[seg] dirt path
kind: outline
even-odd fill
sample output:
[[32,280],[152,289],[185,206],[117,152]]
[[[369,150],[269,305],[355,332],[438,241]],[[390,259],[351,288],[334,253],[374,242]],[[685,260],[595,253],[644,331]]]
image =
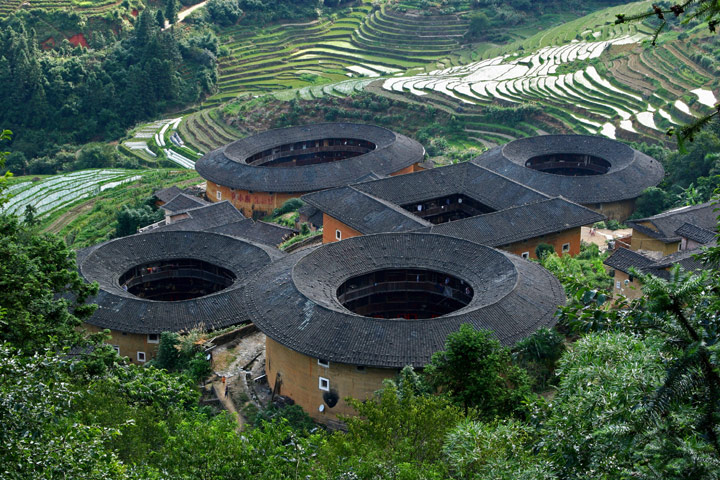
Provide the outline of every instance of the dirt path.
[[75,206],[61,215],[43,230],[44,232],[57,234],[66,226],[79,216],[88,212],[92,209],[95,203],[99,199],[95,198]]
[[[176,23],[180,23],[189,15],[194,11],[205,6],[209,0],[205,0],[195,5],[191,6],[184,10],[178,13],[178,19]],[[170,23],[166,20],[165,26],[163,30],[170,28]]]
[[596,244],[600,247],[600,251],[604,251],[607,250],[607,242],[613,239],[626,236],[632,234],[632,229],[629,228],[625,229],[620,229],[612,231],[607,229],[594,229],[594,234],[591,234],[591,227],[581,227],[581,241],[589,244],[592,243]]

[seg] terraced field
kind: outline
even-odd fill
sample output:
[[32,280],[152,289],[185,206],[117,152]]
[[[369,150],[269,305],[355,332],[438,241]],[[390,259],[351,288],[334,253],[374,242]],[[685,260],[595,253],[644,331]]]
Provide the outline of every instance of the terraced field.
[[375,77],[398,74],[412,68],[422,71],[423,67],[449,55],[460,46],[460,41],[467,29],[467,20],[457,15],[429,16],[405,14],[381,8],[373,10],[371,5],[363,4],[336,21],[325,20],[302,24],[280,25],[252,35],[249,30],[238,27],[226,29],[220,37],[231,53],[220,61],[219,93],[210,98],[210,105],[236,96],[240,93],[277,91],[343,81],[349,77]]
[[178,117],[171,119],[165,119],[147,124],[135,129],[130,138],[122,142],[125,152],[134,155],[146,166],[157,166],[158,154],[162,152],[160,156],[184,168],[194,169],[194,163],[202,154],[186,146],[184,141],[176,132],[183,118]]
[[45,216],[76,203],[81,200],[93,197],[104,191],[141,179],[148,171],[139,171],[112,169],[95,169],[50,176],[39,181],[23,181],[15,183],[7,190],[9,201],[3,206],[3,211],[11,214],[22,215],[28,205],[34,206],[38,217]]

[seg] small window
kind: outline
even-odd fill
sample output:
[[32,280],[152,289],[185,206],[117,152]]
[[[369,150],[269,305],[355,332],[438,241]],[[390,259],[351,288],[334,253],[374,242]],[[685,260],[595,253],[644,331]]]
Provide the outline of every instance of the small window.
[[678,251],[681,251],[682,249],[682,243],[679,243],[678,246]]
[[137,361],[140,362],[144,362],[146,361],[146,357],[145,352],[142,352],[138,351],[137,354]]
[[342,236],[342,234],[340,230],[338,228],[335,233],[336,237],[337,240],[341,240]]
[[365,372],[366,368],[365,366],[358,365],[357,367],[356,365],[356,370],[359,372]]
[[608,276],[612,278],[616,277],[615,276],[615,271],[614,269],[610,269],[608,273]]
[[620,281],[616,281],[616,289],[621,289],[621,283]]
[[569,252],[570,250],[570,243],[566,243],[562,245],[562,252],[565,253]]
[[122,336],[127,336],[127,332],[121,332]]
[[633,275],[629,275],[629,282],[633,283],[632,282],[634,281],[634,279]]
[[216,194],[217,200],[221,200],[222,198],[222,194],[220,190],[216,191]]
[[147,342],[156,344],[159,343],[160,339],[160,335],[158,334],[148,334],[147,338]]
[[329,361],[324,359],[318,359],[318,365],[322,366],[323,367],[328,368],[329,366]]
[[329,381],[328,379],[323,377],[319,377],[319,389],[325,391],[329,391],[330,389],[329,385]]
[[114,350],[115,350],[118,355],[120,354],[120,349],[119,345],[114,345],[112,346]]
[[522,258],[525,259],[529,259],[529,254],[530,256],[529,252],[523,252],[521,255]]

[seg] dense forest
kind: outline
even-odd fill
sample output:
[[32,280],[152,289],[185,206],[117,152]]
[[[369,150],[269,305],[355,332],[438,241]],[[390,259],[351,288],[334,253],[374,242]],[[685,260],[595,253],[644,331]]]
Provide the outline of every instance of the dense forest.
[[[109,140],[122,136],[136,121],[149,119],[170,108],[198,100],[202,93],[212,90],[216,76],[217,41],[213,35],[201,33],[182,35],[174,28],[162,30],[153,11],[147,8],[137,18],[135,27],[128,32],[116,35],[110,28],[105,35],[100,31],[91,36],[94,48],[74,47],[66,41],[52,48],[41,49],[31,24],[44,13],[32,11],[2,21],[0,29],[0,89],[5,93],[0,100],[0,124],[16,132],[11,149],[29,162],[53,163],[52,157],[66,144],[80,144],[95,140]],[[14,168],[23,160],[16,157]]]

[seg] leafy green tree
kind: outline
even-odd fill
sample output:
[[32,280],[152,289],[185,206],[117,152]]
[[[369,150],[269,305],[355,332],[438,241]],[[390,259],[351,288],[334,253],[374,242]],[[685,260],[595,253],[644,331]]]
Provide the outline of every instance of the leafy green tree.
[[107,450],[105,443],[118,433],[115,429],[73,421],[72,408],[81,394],[73,385],[67,373],[68,359],[57,353],[43,353],[33,356],[18,356],[14,346],[0,343],[0,417],[2,421],[0,432],[0,477],[10,480],[36,478],[52,479],[71,478],[98,479],[120,479],[129,478],[126,468],[112,451]]
[[509,349],[503,347],[489,330],[475,330],[470,324],[463,324],[457,332],[450,334],[447,338],[444,351],[436,352],[424,371],[428,383],[463,407],[466,414],[471,408],[484,418],[500,417],[523,414],[523,402],[530,394],[529,380],[525,371],[513,364]]
[[161,28],[164,28],[165,26],[166,19],[162,9],[157,9],[155,17],[157,25]]
[[548,418],[544,421],[541,435],[544,452],[555,462],[560,478],[633,478],[622,474],[632,472],[640,462],[643,448],[647,445],[648,438],[639,438],[637,427],[643,423],[634,411],[660,384],[664,371],[664,366],[660,356],[662,345],[657,339],[643,339],[623,333],[589,334],[577,342],[561,359],[557,371],[560,379]]
[[507,420],[496,423],[483,423],[465,418],[446,434],[443,452],[452,474],[452,478],[467,479],[513,480],[520,479],[549,480],[557,478],[552,462],[542,453],[535,452],[536,432],[531,426],[514,420]]
[[29,226],[21,223],[14,217],[0,215],[0,242],[4,246],[0,253],[0,340],[26,352],[34,352],[51,345],[75,345],[83,337],[77,327],[94,312],[95,306],[84,304],[85,300],[97,293],[97,285],[85,283],[77,271],[75,263],[75,253],[67,247],[61,239],[49,235],[35,234]]
[[347,433],[338,432],[331,437],[319,456],[322,468],[329,478],[368,478],[439,479],[447,477],[447,466],[441,462],[444,437],[463,416],[460,409],[443,396],[417,394],[412,381],[404,381],[399,385],[387,379],[383,389],[367,401],[349,400],[358,415],[346,419]]
[[165,17],[168,22],[172,25],[176,23],[177,21],[178,7],[177,0],[166,0]]
[[536,246],[535,252],[537,259],[543,259],[546,255],[555,253],[555,249],[552,245],[545,243],[541,243]]
[[227,26],[234,25],[243,13],[237,1],[238,0],[210,0],[206,7],[212,21],[222,26]]
[[513,349],[513,357],[531,376],[534,380],[536,387],[541,389],[546,388],[553,375],[557,362],[566,349],[564,342],[564,337],[555,330],[543,327],[524,339],[517,342]]
[[115,234],[116,237],[120,237],[135,234],[139,228],[155,223],[163,219],[164,215],[161,210],[154,209],[148,205],[143,205],[136,208],[130,208],[126,206],[119,210],[116,217],[117,223]]
[[194,331],[186,335],[182,336],[175,332],[162,332],[157,356],[151,363],[151,365],[171,372],[182,372],[186,374],[196,383],[205,378],[211,373],[210,365],[203,352],[199,351],[197,346],[194,341],[196,332]]

